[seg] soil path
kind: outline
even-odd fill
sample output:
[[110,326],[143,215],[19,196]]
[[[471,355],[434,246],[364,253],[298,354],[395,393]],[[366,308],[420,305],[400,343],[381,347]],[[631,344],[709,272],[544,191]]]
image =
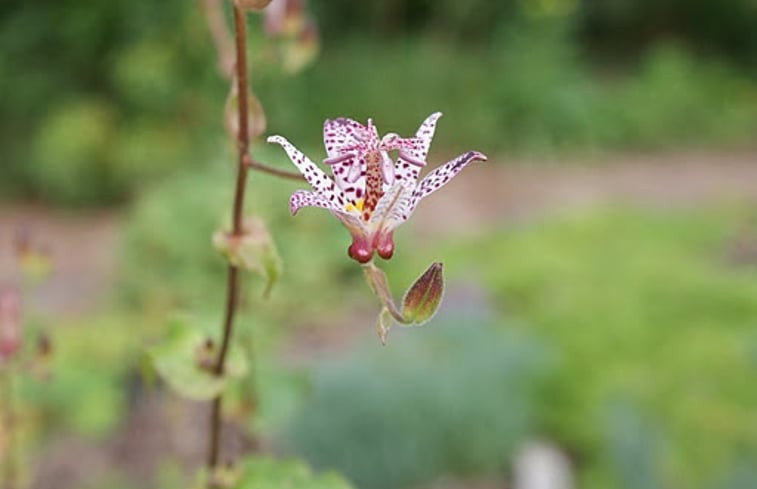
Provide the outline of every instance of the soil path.
[[455,233],[473,232],[483,226],[491,226],[571,208],[605,204],[624,204],[648,206],[655,208],[672,208],[698,205],[703,203],[733,200],[757,201],[757,151],[727,154],[679,153],[664,155],[627,155],[604,158],[600,161],[584,163],[578,161],[553,163],[519,161],[509,165],[477,164],[465,170],[466,175],[445,188],[443,198],[431,197],[433,204],[421,204],[413,217],[414,227],[420,235],[436,236],[454,229]]
[[[422,240],[453,234],[472,233],[484,226],[496,226],[568,208],[610,203],[624,203],[658,207],[681,207],[722,200],[747,200],[757,202],[757,150],[739,153],[680,153],[661,155],[606,156],[592,163],[511,161],[506,164],[475,164],[444,190],[443,197],[435,195],[419,206],[410,229]],[[39,304],[34,304],[36,310],[52,314],[77,314],[95,309],[115,281],[121,219],[115,213],[93,212],[76,213],[56,211],[46,208],[10,206],[0,209],[0,284],[12,280],[16,274],[11,241],[19,228],[29,232],[36,241],[49,248],[55,263],[55,270],[51,280],[35,293]]]

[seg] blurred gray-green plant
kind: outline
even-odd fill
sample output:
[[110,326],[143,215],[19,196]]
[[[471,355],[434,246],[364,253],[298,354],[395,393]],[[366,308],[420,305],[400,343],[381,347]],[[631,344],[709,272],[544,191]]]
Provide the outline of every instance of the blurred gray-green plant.
[[[742,234],[755,235],[752,205],[661,213],[627,210],[582,213],[540,220],[506,232],[495,232],[463,244],[443,247],[448,270],[463,269],[482,277],[501,313],[515,320],[555,353],[555,370],[545,383],[537,416],[544,434],[558,441],[578,462],[580,487],[633,487],[633,478],[648,477],[661,487],[711,487],[741,459],[755,464],[757,394],[751,386],[756,367],[757,269],[753,263],[738,264],[731,259],[732,242]],[[631,410],[613,410],[620,401]]]
[[314,369],[309,396],[299,408],[286,432],[289,447],[318,467],[333,467],[344,473],[361,488],[396,488],[417,486],[447,475],[467,476],[503,472],[516,445],[536,430],[535,409],[537,381],[549,365],[548,351],[529,339],[497,328],[479,314],[439,318],[436,325],[419,336],[403,335],[390,349],[378,351],[366,348],[323,362]]

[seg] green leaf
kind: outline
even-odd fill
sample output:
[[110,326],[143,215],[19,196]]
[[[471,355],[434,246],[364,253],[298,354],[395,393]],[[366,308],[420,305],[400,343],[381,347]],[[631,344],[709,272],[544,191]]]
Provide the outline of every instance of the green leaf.
[[155,370],[168,385],[181,396],[194,400],[209,400],[219,395],[224,389],[229,379],[243,377],[248,369],[246,358],[242,351],[232,345],[226,360],[224,375],[216,375],[212,370],[212,361],[216,358],[217,352],[205,333],[186,319],[174,319],[170,325],[166,339],[163,343],[152,348],[150,354]]
[[278,460],[260,457],[249,457],[240,461],[232,467],[221,468],[215,475],[216,485],[229,489],[352,489],[351,485],[341,476],[333,472],[314,474],[310,468],[302,462],[294,460]]
[[266,282],[264,297],[268,296],[273,286],[282,273],[282,262],[277,249],[264,221],[256,217],[245,219],[242,235],[235,236],[228,232],[218,231],[213,235],[213,246],[228,259],[231,264],[260,274]]

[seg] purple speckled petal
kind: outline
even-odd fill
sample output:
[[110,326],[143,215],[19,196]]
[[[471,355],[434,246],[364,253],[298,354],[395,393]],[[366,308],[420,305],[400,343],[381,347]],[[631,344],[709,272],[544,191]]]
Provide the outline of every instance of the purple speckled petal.
[[290,195],[289,206],[291,214],[294,215],[303,207],[310,206],[323,208],[333,212],[344,213],[343,209],[325,196],[304,190],[297,190]]
[[412,212],[420,200],[434,192],[445,185],[465,167],[471,162],[477,160],[486,161],[487,157],[483,154],[475,151],[470,151],[465,153],[437,168],[421,180],[413,193],[409,210]]
[[357,145],[365,138],[368,133],[368,128],[358,122],[348,118],[338,118],[333,120],[328,119],[324,121],[323,132],[324,145],[329,159],[341,155],[344,149],[353,147]]
[[425,166],[428,153],[435,131],[437,121],[442,114],[438,111],[428,117],[421,125],[417,131],[415,136],[412,140],[415,144],[410,147],[405,147],[399,148],[399,154],[396,165],[396,169],[397,179],[406,182],[417,182],[422,166]]
[[346,205],[344,193],[336,185],[334,181],[319,168],[306,156],[284,138],[280,136],[271,136],[266,140],[270,143],[275,143],[281,145],[291,160],[311,186],[317,194],[332,202],[341,209]]

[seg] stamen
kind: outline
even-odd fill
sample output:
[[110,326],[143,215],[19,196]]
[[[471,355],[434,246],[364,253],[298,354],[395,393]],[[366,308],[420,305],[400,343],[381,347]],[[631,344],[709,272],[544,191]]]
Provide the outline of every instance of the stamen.
[[340,163],[355,157],[355,155],[351,153],[348,153],[340,155],[324,159],[323,163],[329,166]]
[[381,219],[376,228],[380,230],[383,229],[385,223],[387,218],[392,212],[395,206],[399,200],[402,193],[404,189],[401,185],[397,185],[397,190],[383,213],[382,212]]
[[422,167],[426,165],[426,162],[424,161],[419,160],[409,155],[405,152],[401,150],[398,153],[399,157],[400,157],[409,163],[419,167]]

